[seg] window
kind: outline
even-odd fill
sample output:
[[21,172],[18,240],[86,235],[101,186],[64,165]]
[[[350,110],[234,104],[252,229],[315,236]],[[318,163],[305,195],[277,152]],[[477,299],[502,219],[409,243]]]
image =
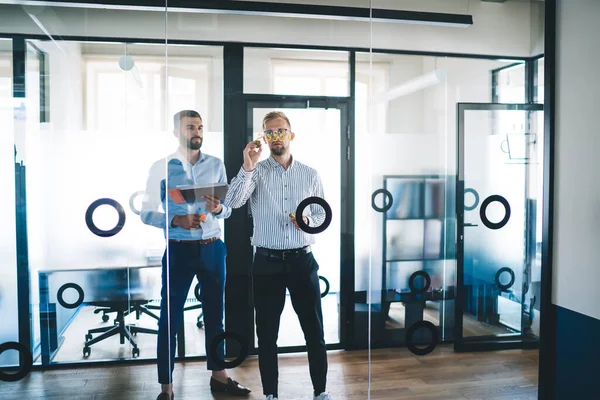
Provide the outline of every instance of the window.
[[343,61],[294,60],[275,59],[271,60],[273,81],[273,92],[297,95],[313,95],[315,94],[327,96],[349,96],[349,78],[348,63]]
[[[211,103],[209,99],[211,63],[209,58],[194,58],[194,60],[169,60],[169,66],[165,67],[164,58],[135,57],[131,59],[132,68],[126,71],[120,68],[119,61],[125,60],[116,56],[91,56],[85,58],[86,80],[86,101],[85,114],[87,130],[108,130],[125,127],[157,131],[171,129],[171,115],[182,109],[197,109],[207,113]],[[167,81],[168,90],[164,87]]]
[[525,103],[526,100],[525,95],[525,63],[518,63],[498,70],[492,71],[494,84],[493,91],[493,102],[504,103]]
[[334,96],[344,97],[350,95],[350,82],[349,53],[344,51],[331,51],[260,48],[245,48],[244,53],[244,93],[252,93],[290,95]]

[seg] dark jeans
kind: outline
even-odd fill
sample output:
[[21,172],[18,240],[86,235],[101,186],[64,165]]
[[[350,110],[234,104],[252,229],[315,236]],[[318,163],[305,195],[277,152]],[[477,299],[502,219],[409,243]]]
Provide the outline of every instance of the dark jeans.
[[[205,244],[199,244],[175,242],[168,242],[168,250],[163,257],[161,304],[157,344],[158,372],[158,380],[160,384],[167,384],[172,382],[176,344],[176,335],[182,320],[183,310],[193,278],[197,276],[199,281],[205,328],[205,342],[208,370],[221,370],[210,357],[210,351],[209,347],[214,337],[223,331],[224,297],[225,279],[226,275],[225,262],[227,252],[225,244],[220,240]],[[221,361],[224,359],[224,341],[220,342],[217,353]],[[169,260],[169,270],[167,275],[167,253]]]
[[294,259],[279,260],[256,254],[253,265],[253,285],[258,343],[259,365],[264,394],[278,396],[278,355],[277,341],[280,323],[280,317],[285,304],[286,294],[286,287],[289,291],[293,307],[299,319],[306,341],[309,364],[309,369],[315,395],[325,392],[328,363],[324,335],[319,280],[317,272],[319,267],[313,255],[310,253],[301,255]]

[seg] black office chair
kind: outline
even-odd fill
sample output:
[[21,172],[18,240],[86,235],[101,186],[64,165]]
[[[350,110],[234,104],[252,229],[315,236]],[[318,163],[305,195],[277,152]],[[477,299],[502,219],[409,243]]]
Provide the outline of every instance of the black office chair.
[[[133,357],[138,357],[140,352],[134,337],[137,333],[158,334],[158,330],[129,325],[125,325],[125,317],[135,312],[137,321],[143,313],[158,321],[159,317],[150,310],[160,310],[160,305],[156,305],[147,300],[141,301],[124,301],[109,303],[89,303],[98,306],[94,311],[95,314],[103,313],[102,318],[103,322],[107,322],[109,318],[108,314],[115,312],[116,315],[113,326],[102,327],[89,330],[85,337],[86,341],[83,350],[84,357],[90,356],[91,352],[90,346],[101,341],[117,334],[120,334],[120,343],[124,344],[126,338],[133,346],[132,353]],[[184,307],[184,312],[197,309],[202,309],[202,304],[200,301],[200,285],[198,282],[194,291],[197,303]],[[204,326],[203,319],[203,314],[201,311],[197,318],[196,326],[200,329]],[[101,335],[93,338],[94,333],[101,333]]]
[[136,320],[140,319],[141,314],[145,314],[158,321],[159,317],[149,310],[160,310],[160,306],[152,305],[150,301],[146,303],[136,304],[132,304],[129,310],[125,312],[124,316],[127,316],[135,312]]
[[[141,310],[148,301],[143,299],[143,301],[123,302],[124,301],[109,303],[89,303],[100,307],[94,313],[104,312],[103,321],[107,322],[104,317],[109,313],[116,312],[115,324],[111,326],[90,329],[85,337],[86,341],[83,350],[84,357],[88,357],[91,353],[91,348],[90,346],[115,335],[120,335],[120,343],[124,344],[126,339],[133,345],[132,353],[133,357],[138,357],[140,352],[136,341],[133,336],[139,333],[158,334],[158,330],[129,325],[125,325],[125,316],[131,312],[132,307]],[[93,338],[94,333],[101,333],[101,335]]]
[[[160,310],[160,306],[151,305],[152,301],[140,303],[135,303],[131,304],[129,310],[124,312],[124,317],[125,317],[135,312],[137,321],[139,320],[141,314],[145,314],[149,316],[154,319],[158,320],[159,317],[149,310]],[[110,318],[108,314],[115,312],[117,311],[111,307],[102,306],[98,307],[94,310],[94,314],[104,313],[101,317],[103,322],[107,322]],[[114,318],[114,324],[116,325],[118,322],[117,318]]]
[[[128,315],[135,311],[136,313],[136,319],[140,320],[139,319],[142,313],[146,314],[158,321],[159,317],[155,314],[149,310],[160,310],[160,301],[158,305],[149,303],[145,304],[136,305],[132,305],[131,310],[124,315]],[[200,284],[197,282],[194,292],[196,300],[195,304],[184,307],[184,312],[197,309],[202,309],[202,304],[200,298]],[[198,316],[196,326],[200,329],[204,327],[203,318],[203,312],[201,311]],[[103,316],[103,321],[107,322],[106,321]],[[186,303],[190,302],[189,298]],[[192,299],[191,302],[195,302]],[[101,312],[102,310],[96,311]]]

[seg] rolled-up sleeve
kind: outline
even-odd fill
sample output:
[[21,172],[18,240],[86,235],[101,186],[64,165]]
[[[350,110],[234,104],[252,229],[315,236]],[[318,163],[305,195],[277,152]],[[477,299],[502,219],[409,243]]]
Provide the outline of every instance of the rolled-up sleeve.
[[[166,229],[166,222],[167,218],[165,213],[160,211],[160,207],[162,204],[162,197],[165,192],[164,165],[157,161],[150,169],[147,181],[140,214],[140,217],[143,223],[149,225],[162,229]],[[169,226],[171,223],[174,216],[169,219]]]

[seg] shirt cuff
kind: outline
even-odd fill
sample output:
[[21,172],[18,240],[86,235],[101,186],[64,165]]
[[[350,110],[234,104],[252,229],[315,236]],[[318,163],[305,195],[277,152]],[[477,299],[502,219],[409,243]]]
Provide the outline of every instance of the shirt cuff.
[[238,175],[240,178],[244,178],[246,179],[251,178],[254,173],[255,169],[256,171],[256,166],[253,170],[249,171],[244,170],[243,166],[242,166]]
[[227,209],[225,205],[222,203],[221,202],[222,208],[220,213],[213,213],[214,217],[218,219],[222,219],[226,214]]

